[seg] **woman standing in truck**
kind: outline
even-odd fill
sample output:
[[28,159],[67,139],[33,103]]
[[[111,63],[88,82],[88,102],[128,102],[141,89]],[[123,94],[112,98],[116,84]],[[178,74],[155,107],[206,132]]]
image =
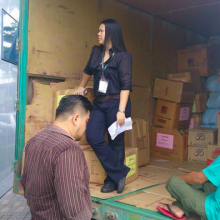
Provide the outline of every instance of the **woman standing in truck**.
[[90,119],[87,126],[86,135],[87,140],[93,149],[101,163],[107,174],[104,184],[100,192],[107,193],[117,190],[118,194],[124,190],[126,176],[130,169],[124,165],[124,160],[125,156],[124,149],[124,133],[119,134],[113,141],[108,132],[108,144],[105,140],[105,133],[112,123],[117,122],[120,127],[125,123],[125,118],[130,117],[131,111],[131,104],[129,96],[132,86],[132,57],[127,51],[125,47],[120,25],[116,20],[108,19],[100,23],[98,34],[98,41],[101,46],[94,46],[89,60],[87,64],[77,93],[82,95],[85,90],[85,86],[93,74],[94,76],[94,108],[90,116]]

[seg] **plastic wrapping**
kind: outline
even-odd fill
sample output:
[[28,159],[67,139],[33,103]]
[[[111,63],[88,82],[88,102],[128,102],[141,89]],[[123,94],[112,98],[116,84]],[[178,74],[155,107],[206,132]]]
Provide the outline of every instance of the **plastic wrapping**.
[[198,127],[203,128],[210,128],[213,129],[211,128],[216,129],[217,127],[217,125],[202,125]]
[[220,109],[207,109],[203,114],[203,124],[206,125],[217,125],[217,114],[219,110],[220,112]]
[[209,96],[207,103],[207,107],[210,109],[220,109],[220,92],[212,92],[214,93],[210,93]]
[[217,75],[219,74],[208,77],[205,84],[205,88],[207,92],[220,92],[220,88],[219,75]]

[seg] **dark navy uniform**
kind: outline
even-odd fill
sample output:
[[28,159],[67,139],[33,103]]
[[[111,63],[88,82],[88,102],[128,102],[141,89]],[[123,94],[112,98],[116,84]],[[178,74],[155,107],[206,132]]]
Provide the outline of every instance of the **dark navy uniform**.
[[[93,149],[100,161],[107,174],[107,177],[105,183],[116,185],[122,178],[126,176],[130,169],[124,165],[124,160],[125,156],[124,149],[124,133],[119,134],[113,141],[108,133],[108,143],[106,143],[104,139],[106,130],[117,120],[116,116],[119,109],[120,95],[121,90],[132,90],[132,56],[127,52],[114,52],[113,49],[109,49],[110,57],[104,64],[106,67],[104,74],[105,79],[108,80],[108,85],[106,93],[99,92],[99,83],[102,73],[102,57],[103,51],[102,46],[94,46],[89,60],[84,71],[87,75],[94,75],[94,94],[95,98],[93,104],[93,111],[91,112],[90,119],[87,126],[86,134],[87,140]],[[125,118],[130,117],[131,113],[131,103],[129,97],[125,112]]]

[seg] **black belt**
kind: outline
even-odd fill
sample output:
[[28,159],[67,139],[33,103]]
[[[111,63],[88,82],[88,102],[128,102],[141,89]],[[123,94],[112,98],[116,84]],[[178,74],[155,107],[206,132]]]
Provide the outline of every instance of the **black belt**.
[[96,97],[95,100],[99,102],[104,102],[115,99],[119,99],[120,97],[120,95],[118,94],[108,94],[110,95],[105,95]]

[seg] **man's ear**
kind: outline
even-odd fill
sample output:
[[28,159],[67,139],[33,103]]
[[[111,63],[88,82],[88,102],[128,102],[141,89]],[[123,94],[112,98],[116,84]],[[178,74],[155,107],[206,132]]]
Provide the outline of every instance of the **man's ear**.
[[79,120],[79,114],[74,114],[72,117],[72,121],[74,125],[77,125]]

